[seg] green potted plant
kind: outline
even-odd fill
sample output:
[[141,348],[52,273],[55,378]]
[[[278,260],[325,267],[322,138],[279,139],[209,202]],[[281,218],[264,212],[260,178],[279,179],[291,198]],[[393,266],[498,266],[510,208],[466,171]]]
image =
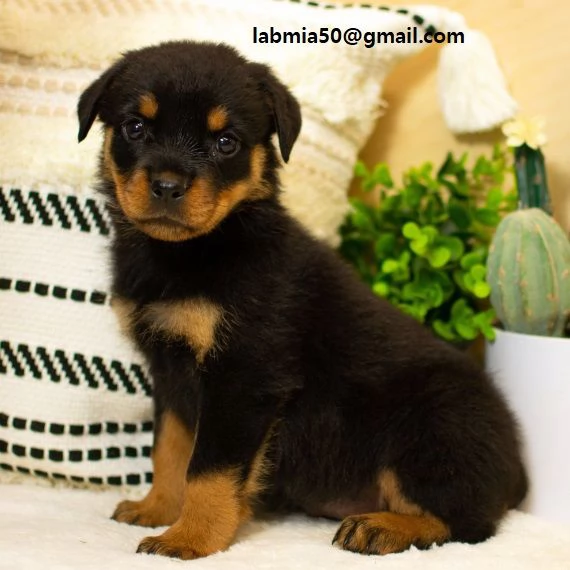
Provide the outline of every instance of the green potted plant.
[[530,512],[570,523],[570,493],[567,488],[570,477],[570,414],[570,339],[568,333],[568,321],[570,314],[570,239],[550,215],[550,202],[544,160],[540,147],[545,142],[541,122],[535,119],[511,121],[503,127],[508,144],[513,147],[515,172],[520,208],[506,216],[498,226],[489,254],[487,279],[491,289],[490,300],[497,313],[496,339],[486,347],[486,364],[510,402],[519,419],[525,443],[531,488],[524,507]]
[[495,229],[504,214],[515,208],[516,193],[502,191],[510,172],[507,149],[496,146],[490,156],[479,156],[471,167],[466,154],[457,159],[450,153],[436,172],[430,162],[404,172],[401,186],[395,184],[386,164],[378,164],[371,171],[360,161],[356,166],[355,173],[361,180],[364,194],[377,193],[370,202],[357,198],[351,198],[352,209],[341,228],[341,254],[353,264],[360,276],[375,292],[432,329],[435,335],[458,345],[468,344],[482,334],[488,339],[494,339],[493,323],[495,314],[488,302],[490,289],[486,281],[486,261],[490,242]]

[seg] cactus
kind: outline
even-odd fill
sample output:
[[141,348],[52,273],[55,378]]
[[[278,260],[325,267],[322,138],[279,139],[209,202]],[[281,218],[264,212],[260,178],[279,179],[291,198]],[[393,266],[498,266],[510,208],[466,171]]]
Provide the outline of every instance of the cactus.
[[525,144],[514,148],[514,164],[517,188],[519,196],[519,208],[540,208],[550,214],[551,208],[547,182],[544,158],[543,154],[539,148],[534,149]]
[[541,209],[531,208],[510,213],[499,224],[491,246],[487,263],[487,279],[491,289],[491,302],[503,327],[508,331],[546,336],[563,336],[570,311],[570,242],[561,227]]

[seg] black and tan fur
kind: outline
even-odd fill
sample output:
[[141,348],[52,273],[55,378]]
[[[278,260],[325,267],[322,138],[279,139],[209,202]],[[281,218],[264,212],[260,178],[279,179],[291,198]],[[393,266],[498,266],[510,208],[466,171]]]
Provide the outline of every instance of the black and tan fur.
[[276,132],[281,156],[287,161],[302,124],[298,103],[266,66],[245,61],[232,49],[219,45],[176,42],[128,53],[85,91],[79,101],[80,140],[86,136],[97,115],[104,124],[105,142],[101,157],[100,190],[108,201],[115,227],[112,249],[115,305],[123,328],[147,356],[153,378],[156,420],[153,488],[144,500],[119,504],[113,517],[118,521],[149,526],[171,525],[162,535],[143,539],[138,551],[192,559],[228,548],[240,525],[258,509],[295,510],[343,520],[333,541],[343,549],[370,554],[383,554],[452,541],[480,542],[492,535],[506,510],[517,505],[525,495],[526,484],[513,417],[487,377],[461,352],[435,339],[417,323],[374,296],[326,246],[311,238],[279,204],[278,157],[271,138]]

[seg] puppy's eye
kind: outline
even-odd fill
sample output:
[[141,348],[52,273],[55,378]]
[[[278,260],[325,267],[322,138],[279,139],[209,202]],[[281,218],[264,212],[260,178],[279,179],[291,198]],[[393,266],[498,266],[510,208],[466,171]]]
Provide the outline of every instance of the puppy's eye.
[[226,156],[234,154],[239,150],[239,141],[231,135],[227,134],[222,134],[217,140],[216,146],[220,153]]
[[122,132],[125,139],[130,140],[140,140],[144,137],[145,133],[145,127],[142,121],[136,119],[128,121],[122,125]]

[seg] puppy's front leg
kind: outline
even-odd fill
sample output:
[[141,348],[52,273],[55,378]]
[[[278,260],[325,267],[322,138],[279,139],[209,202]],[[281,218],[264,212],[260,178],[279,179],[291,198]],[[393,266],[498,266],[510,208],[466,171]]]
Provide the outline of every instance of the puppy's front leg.
[[251,516],[250,501],[260,486],[259,480],[262,469],[258,468],[262,462],[268,436],[275,418],[278,403],[237,397],[235,393],[225,396],[207,394],[203,400],[195,446],[187,477],[182,513],[177,521],[160,536],[147,537],[140,544],[137,551],[185,559],[199,558],[228,548],[233,540],[240,524]]
[[193,434],[172,410],[167,410],[156,414],[157,418],[155,425],[155,439],[152,456],[153,466],[153,483],[150,491],[145,498],[139,501],[124,500],[118,505],[112,517],[116,521],[135,525],[153,527],[171,525],[179,518],[182,508],[185,485],[185,479],[193,447]]

